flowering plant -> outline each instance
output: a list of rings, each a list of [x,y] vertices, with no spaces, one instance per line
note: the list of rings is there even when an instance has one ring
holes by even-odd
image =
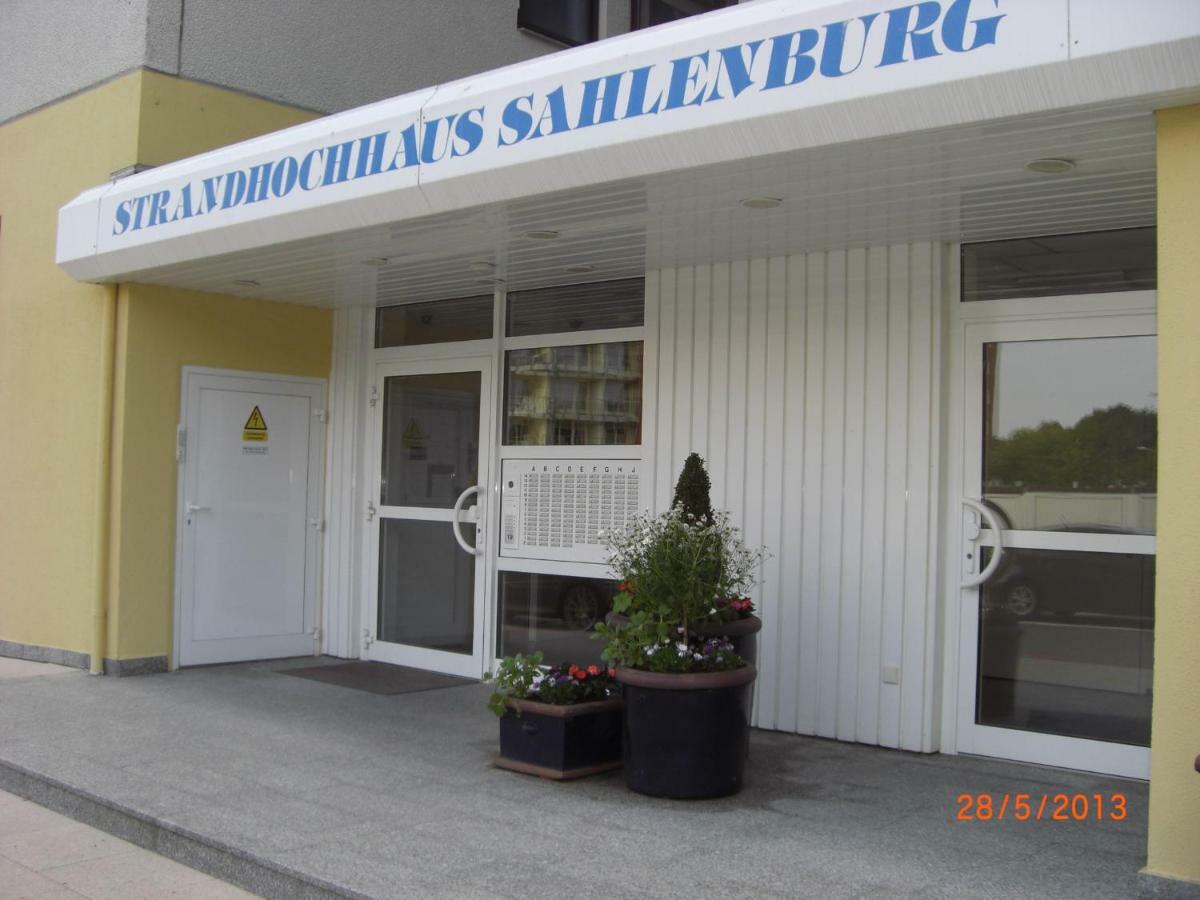
[[[739,668],[745,665],[745,661],[734,652],[733,644],[725,637],[714,637],[706,640],[694,639],[690,641],[660,641],[650,644],[642,645],[631,665],[635,668],[658,672],[699,672],[722,671]]]
[[[692,629],[702,622],[729,621],[752,612],[753,606],[743,595],[753,582],[765,551],[747,547],[723,510],[701,519],[677,506],[658,516],[636,516],[621,529],[606,535],[610,567],[621,581],[612,609],[626,620],[617,625],[597,624],[596,631],[608,642],[603,655],[611,663],[656,671],[710,671],[739,667],[745,663],[730,650],[720,653],[694,647]],[[665,646],[674,646],[677,659],[666,660]]]
[[[500,659],[495,673],[485,673],[484,682],[494,682],[496,688],[488,702],[489,709],[499,717],[506,713],[508,699],[522,699],[556,705],[570,705],[608,699],[615,690],[614,670],[592,665],[581,667],[565,662],[556,666],[543,665],[543,652],[537,651],[527,656],[519,655]]]

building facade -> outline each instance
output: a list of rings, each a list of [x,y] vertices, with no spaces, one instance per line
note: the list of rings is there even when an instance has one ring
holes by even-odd
[[[578,18],[549,16],[534,3],[411,4],[364,14],[316,3],[305,17],[269,2],[232,21],[221,3],[149,1],[66,26],[70,6],[16,5],[28,54],[69,46],[82,65],[34,79],[22,65],[0,127],[0,353],[5,465],[0,649],[118,673],[319,652],[480,676],[501,655],[532,649],[581,660],[597,650],[586,634],[612,602],[602,535],[636,513],[665,509],[682,460],[693,450],[706,457],[716,503],[769,552],[757,599],[765,623],[754,717],[759,727],[926,752],[972,753],[1151,779],[1149,874],[1195,881],[1200,794],[1193,643],[1200,630],[1197,366],[1189,345],[1200,333],[1192,291],[1200,170],[1200,14],[1190,2],[959,0],[902,5],[761,0],[694,16],[704,4],[580,3]],[[560,52],[532,30],[584,45]]]

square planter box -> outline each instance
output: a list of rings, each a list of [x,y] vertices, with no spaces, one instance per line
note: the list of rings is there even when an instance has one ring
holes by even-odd
[[[622,763],[622,700],[615,699],[571,705],[554,705],[524,700],[508,700],[509,711],[500,719],[500,755],[494,762],[498,767],[555,780],[568,780],[583,777],[619,767]]]

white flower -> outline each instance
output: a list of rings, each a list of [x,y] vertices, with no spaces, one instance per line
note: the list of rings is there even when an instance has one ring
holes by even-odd
[[[676,647],[680,656],[686,656],[689,651],[688,645],[684,642],[677,642]]]

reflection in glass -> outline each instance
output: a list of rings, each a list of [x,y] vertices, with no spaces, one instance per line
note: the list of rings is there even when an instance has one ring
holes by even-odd
[[[624,445],[641,443],[642,341],[513,350],[506,354],[505,442],[510,445]]]
[[[498,631],[498,651],[501,656],[542,650],[548,665],[565,661],[578,664],[600,663],[601,642],[591,639],[592,627],[610,611],[616,585],[611,581],[554,575],[502,572],[500,576],[500,627]]]
[[[1156,228],[1147,227],[1109,231],[1054,235],[962,245],[962,301],[967,302],[1011,298],[1030,298],[1139,290],[1153,290],[1156,286]]]
[[[449,523],[385,518],[380,522],[379,589],[377,640],[471,655],[473,639],[475,557],[462,551],[454,540]],[[467,544],[475,544],[475,525],[463,522],[459,527]]]
[[[617,281],[569,285],[526,291],[508,292],[506,335],[519,336],[641,326],[644,322],[645,288],[644,279],[637,278]]]
[[[383,307],[377,308],[375,338],[377,348],[418,345],[468,340],[490,339],[493,334],[493,318],[494,296],[486,295],[466,298]]]
[[[450,508],[464,489],[477,483],[481,384],[481,373],[470,372],[388,377],[385,382],[384,396],[381,487],[381,505]]]
[[[1149,744],[1153,662],[1154,556],[1145,555],[1021,549],[1005,549],[999,570],[981,592],[977,714],[979,724],[1145,746]]]
[[[983,450],[983,496],[1007,518],[1007,527],[1015,529],[1125,534],[1153,534],[1155,525],[1157,421],[1156,342],[1154,335],[1110,338],[993,343],[984,345]]]

